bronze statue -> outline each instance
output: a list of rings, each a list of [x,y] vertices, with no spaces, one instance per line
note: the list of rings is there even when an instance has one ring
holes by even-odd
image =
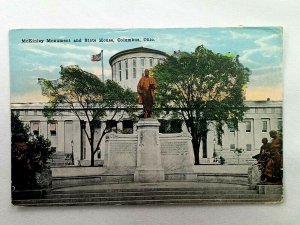
[[[144,77],[143,75],[141,78],[137,86],[137,91],[139,95],[138,102],[138,104],[142,104],[143,106],[143,110],[144,118],[148,118],[151,117],[152,111],[153,106],[155,102],[155,91],[157,87],[157,86],[156,82],[154,78],[149,76],[149,69],[145,69]]]

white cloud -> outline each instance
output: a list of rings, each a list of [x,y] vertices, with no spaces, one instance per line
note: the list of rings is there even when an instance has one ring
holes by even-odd
[[[229,33],[232,39],[250,39],[254,38],[254,36],[250,34],[240,32],[230,31],[225,31],[222,33]]]
[[[47,57],[52,57],[61,58],[65,60],[70,60],[89,61],[91,56],[92,55],[101,52],[102,48],[95,46],[90,45],[88,46],[83,46],[70,44],[50,43],[42,43],[44,44],[24,45],[25,44],[20,45],[22,50],[36,54],[40,56]],[[113,55],[117,53],[119,51],[113,50],[105,50],[103,51],[104,57]],[[62,54],[55,52],[54,54],[53,50],[57,50],[58,49],[60,50],[64,53],[60,53]],[[81,53],[77,51],[85,51],[85,53]],[[67,50],[68,51],[63,51],[63,50]],[[72,63],[75,64],[79,64],[77,63]]]
[[[57,55],[48,51],[43,50],[35,47],[31,45],[28,45],[22,44],[21,47],[22,50],[34,53],[39,55],[40,56],[48,57],[50,56],[54,56]]]
[[[169,53],[173,53],[173,51],[181,50],[182,51],[194,51],[196,47],[203,44],[203,45],[208,46],[208,42],[201,37],[199,36],[188,36],[180,38],[179,39],[177,35],[168,34],[163,36],[153,38],[156,40],[155,48],[159,50],[160,49],[172,49],[172,52],[166,52]],[[148,46],[153,46],[153,43],[149,42],[145,42],[144,41],[143,46],[147,47]]]
[[[96,66],[82,66],[81,68],[86,71],[92,73],[96,75],[100,78],[102,76],[102,72],[101,67],[100,65]],[[111,69],[104,69],[105,78],[106,76],[109,77],[111,80]]]
[[[74,50],[78,50],[89,51],[97,53],[101,52],[102,48],[95,46],[89,45],[91,46],[83,46],[71,44],[63,44],[51,43],[48,43],[40,45],[41,46],[44,48],[48,48],[63,49]]]
[[[64,59],[73,59],[82,61],[86,61],[90,60],[90,58],[91,56],[87,54],[83,54],[73,53],[67,52],[65,53],[56,55]]]
[[[280,36],[277,34],[273,34],[268,36],[260,38],[255,41],[255,43],[257,46],[256,48],[248,49],[244,50],[241,55],[240,57],[240,61],[243,63],[247,63],[260,64],[255,62],[251,59],[251,56],[256,53],[262,53],[260,54],[264,57],[271,57],[281,52],[282,51],[282,47],[277,45],[272,45],[267,42],[275,38],[277,38]]]
[[[24,69],[24,70],[29,71],[34,71],[38,70],[50,72],[50,73],[53,72],[59,68],[58,66],[50,65],[44,65],[33,63],[35,64],[31,64],[31,68]]]
[[[260,87],[262,88],[267,87],[271,87],[280,85],[282,86],[283,75],[282,72],[282,65],[275,65],[277,66],[272,65],[271,66],[267,66],[255,69],[252,69],[252,73],[250,77],[249,87]]]

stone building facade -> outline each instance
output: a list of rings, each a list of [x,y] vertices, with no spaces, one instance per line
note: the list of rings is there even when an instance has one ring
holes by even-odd
[[[222,146],[218,145],[216,135],[212,125],[208,134],[207,159],[202,160],[203,163],[210,163],[213,159],[214,152],[224,157],[228,163],[235,163],[236,157],[233,151],[236,148],[242,148],[244,151],[242,159],[249,159],[260,151],[261,139],[265,137],[269,139],[269,130],[282,130],[282,101],[245,101],[249,111],[246,112],[244,121],[238,124],[238,131],[234,131],[229,124],[224,126],[224,133]],[[55,147],[57,152],[71,153],[74,152],[74,159],[76,163],[90,159],[90,151],[88,141],[81,127],[80,122],[76,116],[69,112],[67,108],[60,108],[60,115],[54,117],[52,122],[48,122],[46,117],[43,116],[43,109],[46,103],[18,104],[11,104],[12,112],[18,115],[23,122],[29,126],[31,134],[40,134],[47,138],[51,141],[53,147]],[[128,120],[121,120],[119,123],[115,121],[113,130],[117,133],[128,133]],[[95,136],[99,138],[106,124],[111,121],[102,120]],[[136,122],[132,121],[132,128],[130,132],[136,133]],[[95,155],[95,159],[102,159],[104,152]],[[101,144],[101,149],[105,149],[105,138]],[[183,125],[181,130],[187,130]],[[170,123],[170,130],[172,130],[172,123]],[[203,155],[200,148],[200,157]]]

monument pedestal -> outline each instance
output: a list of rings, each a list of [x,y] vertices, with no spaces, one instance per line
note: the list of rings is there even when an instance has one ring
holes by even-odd
[[[145,119],[141,119],[137,124],[138,141],[137,152],[137,166],[136,170],[134,174],[134,182],[155,182],[164,181],[165,177],[164,170],[162,166],[161,156],[161,152],[159,134],[159,129],[160,123],[156,119],[149,118]]]

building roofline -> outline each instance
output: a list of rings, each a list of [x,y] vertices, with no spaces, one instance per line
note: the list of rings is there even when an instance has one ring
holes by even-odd
[[[112,62],[117,58],[124,55],[134,53],[154,53],[162,55],[166,57],[168,57],[170,56],[166,53],[162,51],[157,50],[143,47],[138,47],[136,48],[129,49],[122,51],[121,51],[110,57],[109,62],[110,65],[112,65]]]

